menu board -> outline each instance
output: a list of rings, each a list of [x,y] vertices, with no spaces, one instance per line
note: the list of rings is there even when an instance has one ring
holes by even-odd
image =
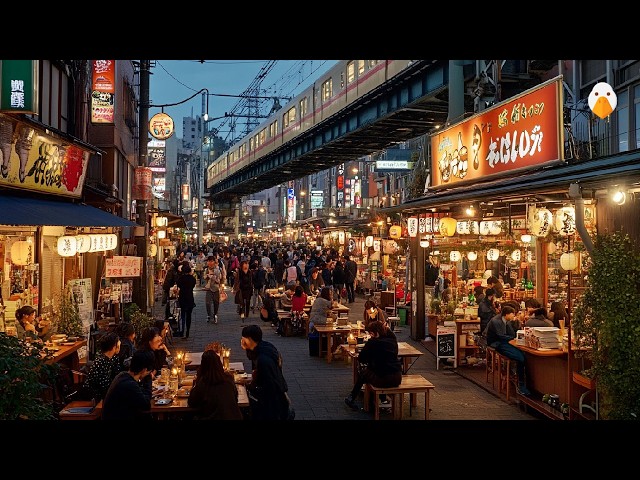
[[[438,327],[436,333],[437,361],[437,369],[439,369],[440,358],[456,358],[455,338],[456,334],[455,328],[449,327]]]
[[[106,258],[106,271],[105,275],[107,278],[122,277],[140,277],[142,269],[142,257],[132,256],[114,256],[111,258]]]

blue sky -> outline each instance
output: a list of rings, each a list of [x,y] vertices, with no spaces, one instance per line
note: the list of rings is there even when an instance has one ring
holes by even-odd
[[[309,85],[318,77],[334,65],[337,60],[278,60],[272,65],[270,60],[204,60],[204,64],[199,60],[155,60],[155,66],[151,69],[150,86],[150,105],[164,105],[177,103],[187,99],[203,88],[207,88],[210,94],[209,99],[208,113],[210,118],[222,116],[233,109],[241,99],[231,95],[240,95],[251,86],[258,75],[263,74],[264,78],[260,84],[260,96],[294,96]],[[164,112],[173,118],[178,136],[182,137],[182,117],[199,115],[202,111],[202,95],[199,94],[180,105],[164,107]],[[225,128],[222,120],[210,122],[210,128],[220,126],[221,136],[225,136]],[[149,117],[161,111],[161,107],[150,107]],[[240,118],[236,119],[238,126],[244,124],[246,120]],[[270,107],[273,103],[269,100],[263,102]],[[287,100],[282,100],[281,105],[285,104]]]

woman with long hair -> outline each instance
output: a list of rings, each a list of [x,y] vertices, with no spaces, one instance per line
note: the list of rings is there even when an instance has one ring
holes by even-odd
[[[565,320],[565,326],[568,325],[569,318],[567,310],[563,302],[559,301],[555,301],[551,303],[550,310],[547,316],[548,319],[552,321],[554,326],[560,328],[559,320]]]
[[[219,355],[212,349],[203,352],[199,369],[188,399],[188,406],[197,410],[193,419],[210,420],[242,420],[243,416],[238,404],[238,393],[233,374],[224,371]]]

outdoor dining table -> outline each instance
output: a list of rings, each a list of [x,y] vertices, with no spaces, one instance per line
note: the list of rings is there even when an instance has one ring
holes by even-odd
[[[197,410],[188,406],[188,395],[182,396],[176,395],[169,404],[163,405],[158,405],[156,401],[152,399],[151,408],[151,414],[159,420],[166,420],[171,416],[175,417],[195,412]],[[249,399],[245,385],[236,382],[236,386],[238,391],[238,404],[240,408],[249,407]]]
[[[204,352],[185,352],[185,364],[184,366],[185,370],[196,370],[200,367],[201,363],[202,356]],[[230,370],[240,371],[244,371],[244,366],[243,362],[230,362],[229,365]]]
[[[402,362],[402,374],[406,375],[413,364],[418,358],[425,353],[406,342],[398,342],[398,356]],[[353,380],[355,384],[357,374],[359,350],[356,345],[343,344],[339,347],[352,358],[353,372]]]
[[[326,354],[327,362],[331,364],[333,353],[332,355],[331,344],[332,337],[336,336],[340,336],[351,333],[352,327],[349,325],[343,325],[343,326],[331,324],[332,325],[318,325],[314,326],[319,336],[319,356],[322,356],[322,344],[323,346],[322,337],[326,337],[327,346],[326,350]]]
[[[46,364],[60,363],[65,365],[72,369],[76,370],[80,367],[79,349],[87,345],[87,339],[81,339],[74,342],[66,342],[60,345],[52,346],[44,346],[52,352],[52,356],[45,361]]]

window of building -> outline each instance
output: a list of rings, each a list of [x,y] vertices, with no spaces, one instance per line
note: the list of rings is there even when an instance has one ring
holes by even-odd
[[[332,78],[330,78],[322,84],[322,101],[324,102],[328,100],[332,97]]]
[[[621,152],[628,151],[629,149],[629,93],[627,89],[617,94],[617,106],[616,111],[617,119],[618,151]]]

